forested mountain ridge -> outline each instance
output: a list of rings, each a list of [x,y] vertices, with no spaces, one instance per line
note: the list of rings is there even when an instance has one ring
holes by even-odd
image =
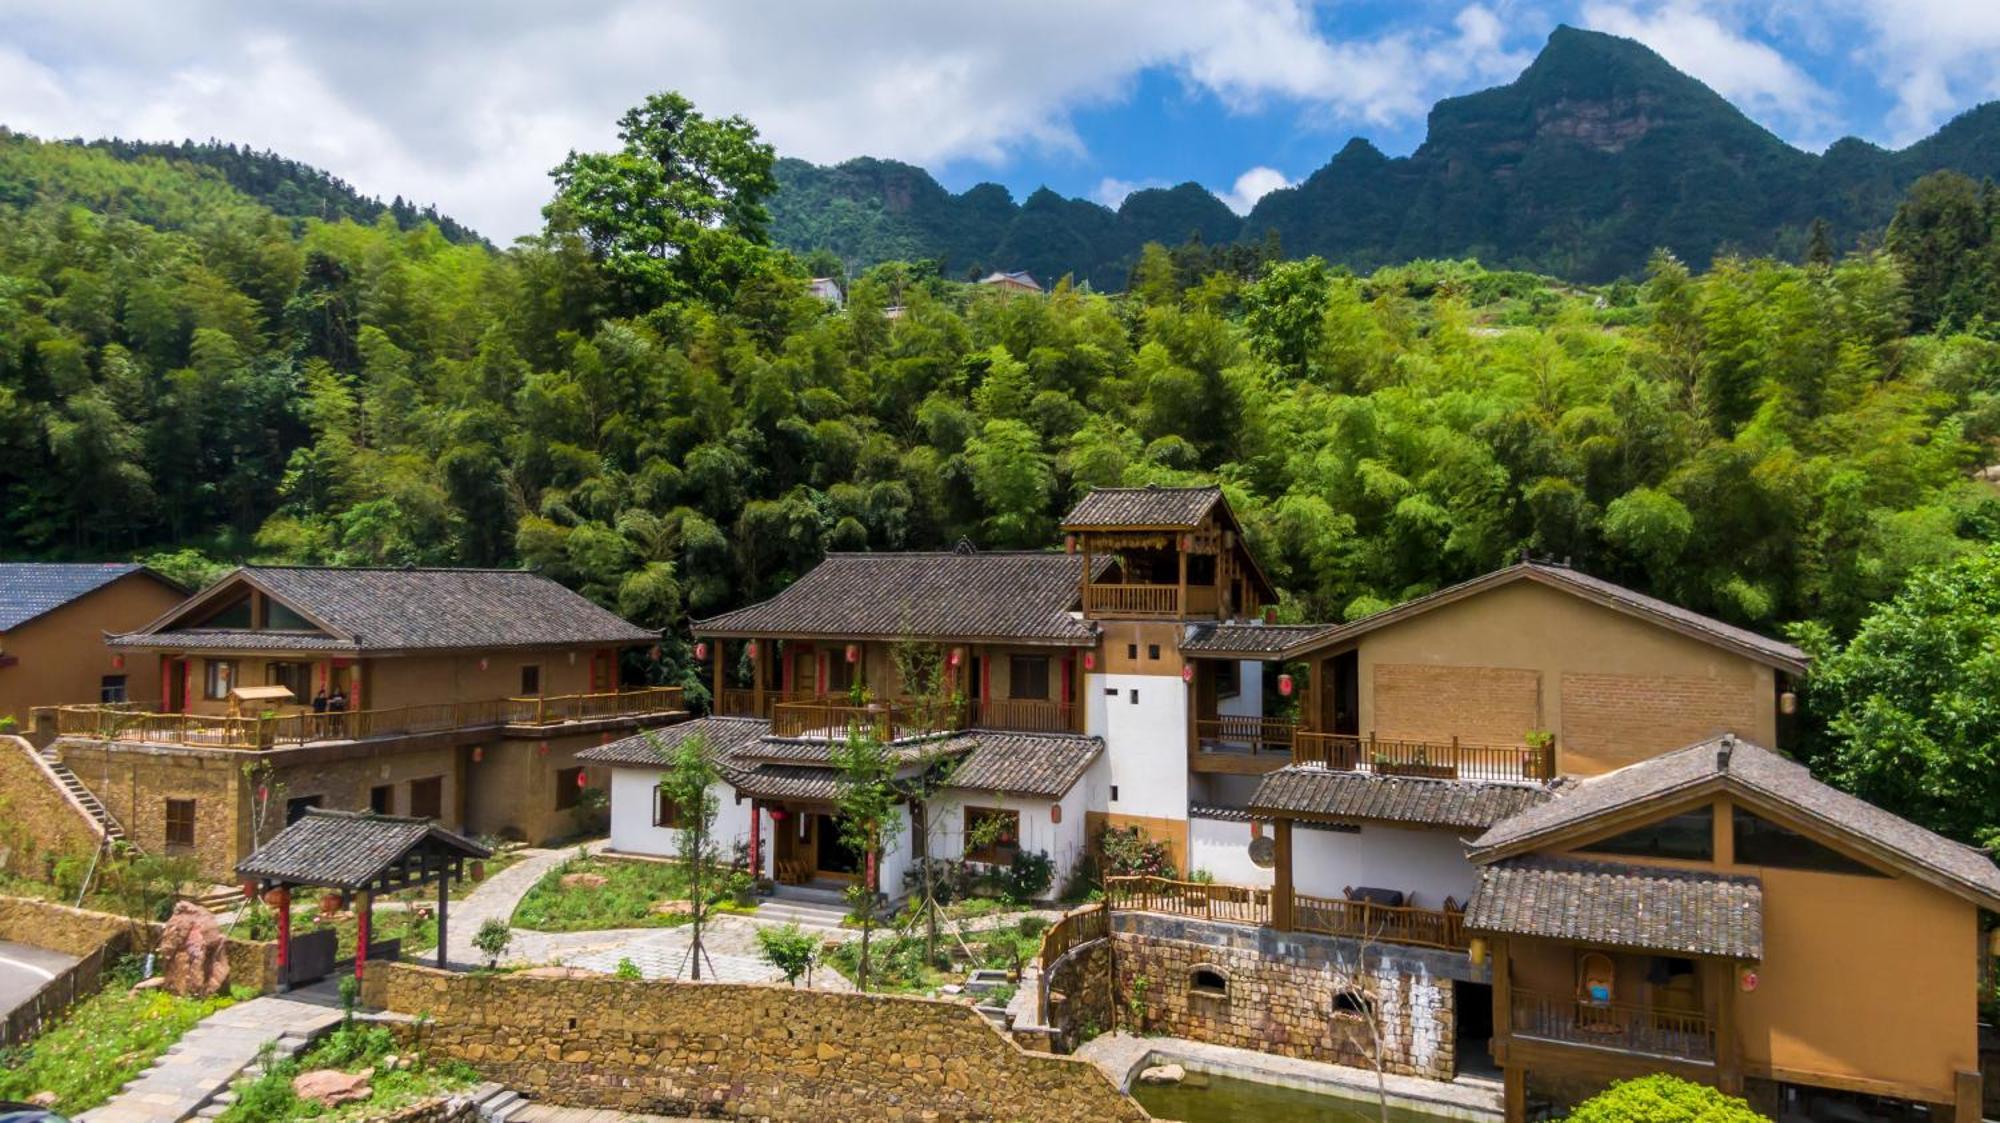
[[[952,196],[920,168],[865,158],[830,167],[781,160],[772,208],[776,241],[802,252],[826,247],[854,266],[889,259],[937,258],[951,278],[997,269],[1025,269],[1048,281],[1069,273],[1107,291],[1121,289],[1145,241],[1176,245],[1196,233],[1207,243],[1262,240],[1275,232],[1287,257],[1315,254],[1362,271],[1423,257],[1462,257],[1589,282],[1639,276],[1652,249],[1666,247],[1699,269],[1720,250],[1801,259],[1813,220],[1824,219],[1835,247],[1849,248],[1884,228],[1908,184],[1928,172],[1950,168],[1980,179],[2000,175],[2000,102],[1973,109],[1924,140],[1894,153],[1849,137],[1818,156],[1794,148],[1636,41],[1560,26],[1529,68],[1508,85],[1440,102],[1431,112],[1426,141],[1408,157],[1390,158],[1358,138],[1298,185],[1270,193],[1241,220],[1198,184],[1133,192],[1117,210],[1040,189],[1017,206],[1004,188],[986,183]]]
[[[434,205],[417,206],[398,196],[388,203],[363,194],[331,173],[269,151],[259,151],[219,141],[142,142],[112,138],[87,141],[73,140],[64,143],[101,151],[123,161],[158,160],[212,170],[238,192],[280,215],[296,219],[349,220],[368,225],[387,212],[401,229],[410,230],[425,222],[436,226],[446,239],[455,243],[484,241],[478,233],[437,211]],[[25,185],[0,183],[0,190],[13,190],[18,197]],[[0,144],[12,137],[0,124]]]

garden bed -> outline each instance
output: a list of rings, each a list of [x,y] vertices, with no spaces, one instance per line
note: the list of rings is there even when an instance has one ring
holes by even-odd
[[[974,970],[1002,970],[1017,979],[1021,968],[1039,952],[1041,937],[1049,922],[1030,916],[1011,926],[954,936],[946,924],[939,937],[937,960],[926,961],[922,928],[881,932],[871,941],[869,990],[890,993],[934,994],[949,986],[962,986]],[[851,981],[858,981],[860,941],[851,939],[828,950],[823,961]],[[987,1001],[1007,995],[964,995],[969,1000]]]
[[[429,1059],[420,1052],[399,1048],[391,1030],[384,1026],[352,1023],[341,1026],[297,1059],[281,1062],[261,1077],[236,1083],[237,1099],[221,1117],[226,1123],[259,1123],[303,1119],[350,1119],[373,1118],[443,1095],[468,1089],[479,1082],[478,1072],[459,1061]],[[370,1072],[367,1097],[330,1107],[297,1096],[292,1083],[296,1075],[317,1070],[332,1070],[345,1073]]]
[[[547,873],[522,899],[511,918],[511,926],[545,932],[563,932],[652,927],[675,927],[687,923],[688,880],[682,866],[676,863],[596,856],[574,857]],[[724,894],[711,897],[711,908],[718,912],[749,912],[753,907],[738,907]]]
[[[255,995],[246,989],[208,999],[183,998],[159,989],[132,991],[141,971],[137,960],[126,960],[114,969],[101,992],[73,1006],[55,1025],[24,1046],[0,1050],[0,1100],[24,1101],[41,1092],[55,1093],[54,1110],[73,1117],[108,1100],[124,1084],[144,1070],[201,1019],[218,1010]]]

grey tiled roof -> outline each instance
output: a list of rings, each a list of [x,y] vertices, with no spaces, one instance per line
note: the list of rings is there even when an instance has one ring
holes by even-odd
[[[1934,833],[1859,798],[1815,780],[1806,767],[1755,744],[1730,736],[1726,766],[1721,751],[1725,738],[1718,737],[1570,785],[1555,799],[1495,825],[1474,843],[1474,861],[1516,853],[1638,804],[1671,801],[1700,792],[1719,790],[1759,796],[1889,862],[2000,910],[2000,869],[1987,854]]]
[[[1251,810],[1260,814],[1313,815],[1346,820],[1363,820],[1482,830],[1551,798],[1548,787],[1405,777],[1292,765],[1264,774],[1248,802]]]
[[[1199,524],[1213,506],[1223,498],[1219,487],[1170,487],[1148,486],[1136,488],[1097,488],[1086,494],[1062,520],[1063,528],[1108,527],[1157,527],[1192,528]]]
[[[1530,858],[1505,860],[1480,870],[1481,881],[1468,906],[1465,923],[1470,930],[1551,938],[1665,952],[1756,960],[1762,957],[1762,888],[1757,878],[1702,871],[1607,863]]]
[[[1335,640],[1343,641],[1501,585],[1524,579],[1561,589],[1715,645],[1734,650],[1756,660],[1795,672],[1804,671],[1808,661],[1801,648],[1779,641],[1564,566],[1527,562],[1509,566],[1406,602],[1296,643],[1287,653],[1297,655]]]
[[[785,738],[766,736],[743,746],[736,755],[740,760],[831,766],[838,740],[826,738]],[[884,744],[885,756],[900,765],[966,754],[976,746],[969,734],[944,734],[903,739]]]
[[[747,770],[730,774],[727,778],[740,794],[761,799],[818,801],[831,802],[838,798],[842,788],[840,774],[832,768],[771,764],[766,763]]]
[[[1181,651],[1192,654],[1215,655],[1276,656],[1294,647],[1314,642],[1341,631],[1338,624],[1272,625],[1238,623],[1201,623],[1189,625],[1180,646]]]
[[[159,647],[177,645],[180,636],[165,629],[187,609],[213,602],[240,582],[255,586],[361,652],[572,645],[632,645],[657,641],[658,634],[633,625],[546,577],[521,570],[336,568],[332,567],[243,567],[188,604],[138,633],[113,639],[123,646]],[[191,628],[192,643],[217,644],[217,629]],[[306,646],[300,634],[279,632],[272,645]]]
[[[686,740],[697,735],[705,739],[712,758],[720,765],[727,766],[735,761],[739,752],[765,735],[770,727],[767,721],[755,718],[710,716],[640,733],[586,749],[575,754],[578,760],[594,764],[664,768],[671,754]]]
[[[835,553],[771,599],[694,623],[695,634],[809,636],[840,639],[951,638],[995,638],[1031,643],[1085,646],[1095,642],[1096,629],[1074,612],[1080,593],[1083,560],[1077,555],[1031,551],[967,552]]]
[[[276,629],[195,628],[178,630],[153,635],[135,634],[111,637],[110,642],[118,646],[136,646],[166,643],[177,649],[217,651],[309,651],[358,652],[362,648],[354,642],[316,632]]]
[[[1054,798],[1066,795],[1104,749],[1101,738],[1072,735],[976,731],[970,735],[976,746],[951,775],[947,786],[957,789]]]
[[[406,854],[423,847],[440,854],[482,859],[491,855],[488,849],[429,820],[312,808],[237,865],[237,873],[243,877],[348,890],[364,888]]]
[[[0,632],[6,632],[130,574],[141,571],[144,567],[131,563],[62,563],[23,562],[0,564]]]

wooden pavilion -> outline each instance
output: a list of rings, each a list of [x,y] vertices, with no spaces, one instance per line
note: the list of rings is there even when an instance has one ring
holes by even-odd
[[[434,820],[311,808],[235,867],[247,890],[261,895],[274,891],[279,933],[278,965],[281,989],[289,989],[291,978],[291,904],[293,888],[313,887],[337,890],[356,897],[357,932],[354,974],[358,980],[365,972],[374,895],[437,884],[437,965],[446,967],[449,885],[463,876],[465,861],[491,857],[489,849],[438,825]]]

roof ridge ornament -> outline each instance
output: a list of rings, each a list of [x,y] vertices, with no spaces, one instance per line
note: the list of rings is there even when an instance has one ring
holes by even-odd
[[[1716,756],[1716,767],[1719,772],[1729,772],[1731,757],[1736,745],[1735,734],[1726,732],[1719,738]]]
[[[978,547],[967,536],[961,536],[954,545],[951,552],[956,555],[963,556],[971,556],[980,552]]]

